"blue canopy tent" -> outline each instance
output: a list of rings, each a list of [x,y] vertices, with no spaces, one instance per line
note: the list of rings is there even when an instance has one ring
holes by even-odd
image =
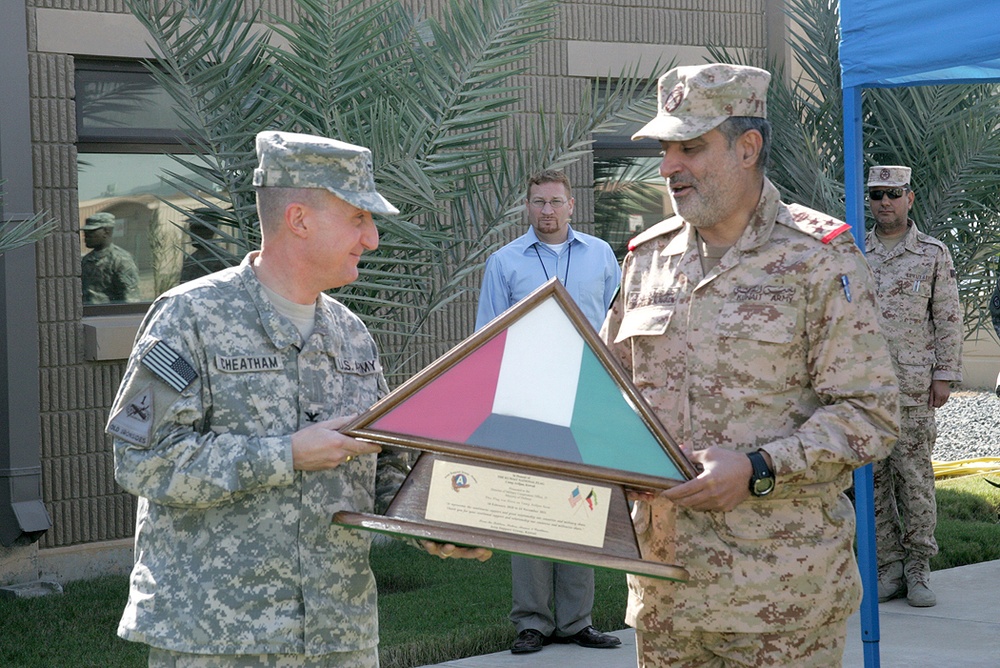
[[[1000,81],[1000,30],[996,22],[996,3],[977,0],[913,0],[903,3],[893,0],[840,0],[841,39],[839,53],[842,77],[847,220],[851,225],[856,239],[863,248],[864,224],[861,92],[863,88],[994,82]],[[870,465],[856,471],[855,482],[860,564],[865,591],[861,613],[862,635],[866,668],[877,668],[879,664],[878,644],[879,640],[873,508],[872,474]]]

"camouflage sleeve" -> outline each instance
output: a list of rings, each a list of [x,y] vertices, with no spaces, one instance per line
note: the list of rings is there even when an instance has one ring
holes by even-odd
[[[289,485],[294,481],[290,435],[273,436],[229,431],[217,433],[204,427],[211,409],[208,366],[198,339],[199,332],[185,299],[160,299],[151,308],[143,322],[112,409],[108,429],[113,438],[116,481],[127,491],[163,505],[191,507],[206,507],[228,503],[246,492],[266,487]],[[142,360],[159,344],[168,346],[187,367],[196,376],[181,390],[167,383]]]
[[[810,273],[805,327],[810,344],[808,355],[809,381],[821,404],[791,436],[763,445],[775,464],[775,471],[784,484],[806,485],[831,480],[844,473],[845,468],[852,469],[887,456],[899,433],[898,385],[879,323],[873,279],[868,266],[860,252],[852,242],[822,253],[820,261]]]
[[[378,456],[377,463],[375,489],[375,512],[383,515],[408,474],[411,467],[411,453],[403,449],[384,447]]]
[[[998,337],[1000,337],[1000,282],[999,280],[990,299],[989,306],[989,310],[991,315],[992,323]]]
[[[413,453],[404,449],[383,447],[377,458],[377,463],[375,485],[375,512],[383,515],[411,469],[413,461]],[[389,390],[384,377],[380,375],[379,380],[379,397],[385,396]]]
[[[137,266],[132,258],[126,257],[122,259],[119,269],[116,273],[116,279],[120,282],[121,293],[125,302],[134,303],[140,301],[139,282],[139,275]]]
[[[623,367],[627,373],[631,375],[632,365],[632,357],[630,343],[631,339],[627,339],[619,343],[614,343],[621,326],[624,309],[623,304],[623,289],[620,277],[618,290],[614,293],[604,322],[599,333],[601,340],[605,343],[612,355]],[[627,255],[622,266],[626,268],[632,259],[632,255]],[[621,275],[627,275],[628,271],[623,271]]]
[[[962,354],[963,332],[961,309],[956,273],[951,255],[947,248],[943,248],[935,265],[935,279],[931,308],[931,318],[934,329],[934,339],[935,361],[932,378],[938,380],[962,382]]]

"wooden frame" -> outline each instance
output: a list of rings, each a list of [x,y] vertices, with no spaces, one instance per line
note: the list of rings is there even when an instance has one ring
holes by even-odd
[[[479,460],[518,466],[527,466],[535,470],[572,475],[580,475],[637,489],[659,490],[666,489],[698,475],[693,466],[661,424],[619,363],[612,356],[561,283],[553,278],[389,394],[345,427],[343,432],[359,439],[386,445],[475,458]],[[373,425],[423,388],[547,300],[554,300],[621,391],[639,419],[661,446],[679,474],[677,478],[668,478],[604,466],[596,466],[519,452],[512,452],[461,442],[443,440],[375,429]]]
[[[696,476],[695,468],[667,432],[560,282],[553,278],[396,389],[344,428],[343,433],[384,446],[414,449],[424,452],[384,516],[341,512],[333,519],[337,523],[391,534],[468,545],[679,580],[687,578],[683,567],[642,560],[629,516],[626,489],[660,491]],[[435,461],[488,467],[484,471],[522,472],[544,488],[546,478],[607,486],[611,494],[603,545],[597,548],[563,541],[427,519],[430,468]],[[531,337],[551,324],[556,341],[549,351],[540,350]],[[548,410],[550,403],[564,411],[550,421],[531,418]],[[544,393],[551,382],[556,389],[571,388],[572,396],[563,398]],[[448,397],[464,391],[467,396],[458,401],[466,410],[449,405]],[[478,387],[475,380],[481,368],[491,379]],[[623,436],[627,448],[613,448],[618,435]],[[509,402],[495,414],[496,402]],[[538,368],[524,361],[541,360]],[[555,378],[543,374],[555,368]],[[542,388],[532,387],[534,378]]]

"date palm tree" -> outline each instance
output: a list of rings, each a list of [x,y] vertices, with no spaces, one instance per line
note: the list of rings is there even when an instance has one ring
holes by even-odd
[[[371,148],[380,191],[402,211],[399,217],[380,220],[381,246],[363,265],[360,278],[336,294],[364,319],[379,342],[389,376],[406,368],[418,346],[431,338],[428,321],[469,289],[469,279],[502,240],[505,227],[520,220],[523,184],[531,171],[563,167],[585,155],[594,132],[616,128],[615,117],[649,96],[657,74],[628,71],[585,87],[571,114],[554,109],[528,113],[516,110],[531,50],[550,38],[559,13],[556,0],[454,0],[433,17],[415,13],[398,0],[297,0],[293,18],[270,15],[251,0],[127,0],[128,6],[148,30],[160,59],[153,73],[170,94],[187,129],[192,155],[176,157],[197,176],[189,180],[173,174],[174,182],[210,213],[208,224],[219,232],[219,243],[233,245],[242,253],[260,242],[251,184],[256,131],[272,128],[334,137]]]
[[[971,334],[984,324],[990,329],[986,304],[997,281],[1000,246],[1000,113],[997,84],[959,84],[937,86],[865,89],[863,93],[863,127],[865,164],[901,164],[913,168],[912,181],[917,197],[911,216],[920,229],[948,244],[956,265],[967,333]],[[774,127],[774,148],[768,174],[786,198],[843,218],[845,209],[841,85],[839,56],[839,2],[835,0],[788,0],[786,10],[791,24],[790,37],[791,62],[783,66],[773,61],[768,65],[774,74],[769,92],[769,116]],[[739,62],[722,48],[714,55],[729,62]],[[786,67],[798,74],[786,77]]]

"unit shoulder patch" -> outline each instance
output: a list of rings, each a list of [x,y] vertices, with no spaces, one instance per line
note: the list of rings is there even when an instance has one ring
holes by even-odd
[[[114,437],[121,439],[141,447],[149,447],[151,429],[154,421],[154,409],[152,397],[152,386],[148,385],[124,404],[108,423],[107,432]]]

